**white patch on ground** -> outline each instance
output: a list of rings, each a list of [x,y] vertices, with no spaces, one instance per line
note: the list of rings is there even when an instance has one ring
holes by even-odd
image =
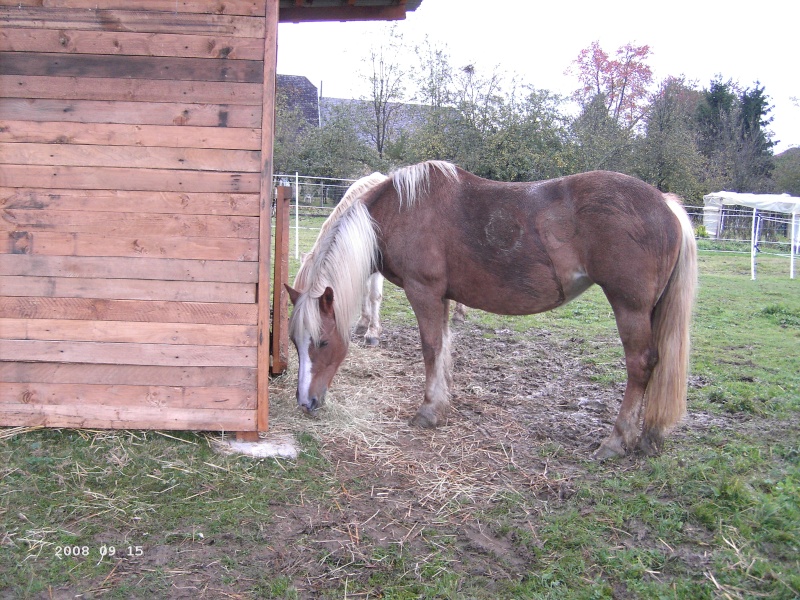
[[[224,453],[236,453],[259,458],[266,458],[270,457],[290,459],[296,459],[298,456],[298,449],[293,436],[289,435],[277,435],[263,438],[256,442],[246,442],[234,440],[221,440],[216,443],[217,449]]]

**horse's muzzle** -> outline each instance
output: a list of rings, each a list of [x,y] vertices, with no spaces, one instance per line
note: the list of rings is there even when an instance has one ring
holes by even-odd
[[[316,410],[320,408],[324,403],[325,394],[324,392],[318,396],[314,395],[309,397],[301,398],[298,395],[297,401],[300,408],[305,412],[311,412]]]

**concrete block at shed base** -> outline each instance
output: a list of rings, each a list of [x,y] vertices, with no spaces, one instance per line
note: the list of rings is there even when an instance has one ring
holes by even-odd
[[[235,453],[260,458],[274,457],[274,458],[297,459],[299,451],[292,435],[281,435],[279,436],[271,436],[259,439],[257,442],[245,442],[234,440],[220,440],[214,444],[220,452],[228,454]]]

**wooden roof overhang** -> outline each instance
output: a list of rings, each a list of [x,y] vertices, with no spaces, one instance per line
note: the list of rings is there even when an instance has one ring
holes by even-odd
[[[279,18],[280,22],[339,21],[398,20],[405,19],[406,13],[415,10],[421,4],[422,0],[280,0],[280,9]]]

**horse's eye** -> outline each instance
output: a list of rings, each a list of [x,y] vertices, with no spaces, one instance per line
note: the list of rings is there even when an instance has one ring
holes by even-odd
[[[328,341],[324,340],[320,340],[318,343],[317,347],[320,348],[324,348],[328,346]]]

